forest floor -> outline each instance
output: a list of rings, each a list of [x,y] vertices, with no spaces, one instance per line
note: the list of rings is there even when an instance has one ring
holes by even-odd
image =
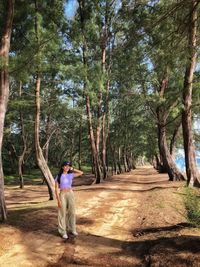
[[[79,234],[76,238],[70,237],[66,242],[57,234],[57,208],[56,201],[48,201],[47,187],[38,183],[34,185],[28,185],[22,190],[15,186],[6,186],[6,201],[8,209],[8,223],[0,225],[0,267],[39,267],[78,266],[97,266],[101,267],[114,266],[118,267],[141,266],[185,267],[192,266],[196,267],[200,266],[200,229],[189,227],[186,221],[183,201],[184,191],[184,182],[169,182],[167,174],[159,174],[150,166],[138,168],[128,173],[113,176],[99,185],[89,185],[93,178],[87,175],[76,179],[74,189],[77,211],[77,230]]]

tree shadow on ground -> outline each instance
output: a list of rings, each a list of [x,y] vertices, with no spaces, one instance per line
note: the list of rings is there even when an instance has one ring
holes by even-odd
[[[100,191],[109,192],[128,192],[126,193],[135,192],[146,192],[154,190],[163,190],[169,188],[176,188],[177,190],[177,186],[176,186],[170,185],[172,186],[154,186],[149,188],[143,189],[137,189],[139,188],[131,189],[122,189],[114,188],[100,187],[84,188],[80,188],[73,190],[78,192],[80,191],[91,192],[95,192],[97,191],[102,192]]]
[[[118,267],[143,266],[160,266],[167,267],[176,266],[187,267],[185,266],[197,267],[200,254],[200,237],[187,235],[183,236],[178,236],[178,230],[189,225],[185,224],[172,225],[174,226],[137,229],[137,231],[140,231],[144,234],[138,238],[135,237],[136,230],[132,230],[132,235],[134,236],[134,240],[130,241],[124,241],[108,237],[95,235],[85,232],[81,232],[78,238],[74,239],[70,238],[66,243],[66,248],[64,248],[64,252],[55,264],[48,264],[49,267],[68,266],[75,266],[79,265],[86,266],[114,266]],[[18,228],[23,234],[31,232],[39,236],[41,232],[53,236],[58,236],[57,229],[57,207],[45,207],[37,208],[27,208],[20,210],[10,210],[7,225]],[[82,247],[88,252],[93,251],[97,248],[102,246],[105,247],[105,252],[97,252],[95,256],[87,257],[74,251],[76,246]],[[88,225],[92,225],[94,221],[85,217],[77,217],[77,225],[85,225],[86,230]],[[170,237],[165,236],[168,231],[177,231],[176,236]],[[145,240],[145,235],[150,233],[159,233],[159,235],[149,238],[147,236]],[[27,254],[32,253],[27,245]],[[114,248],[116,251],[111,252]]]
[[[135,229],[132,231],[132,235],[136,237],[151,233],[156,233],[166,231],[172,231],[179,230],[185,227],[192,227],[192,225],[188,223],[178,223],[180,224],[173,225],[162,227],[152,227],[144,228],[140,229],[142,228]]]
[[[11,209],[9,210],[8,219],[4,225],[9,225],[17,228],[21,231],[26,232],[30,232],[41,231],[47,234],[51,234],[58,235],[57,228],[57,207],[38,207],[32,208],[28,207],[26,208],[20,209],[14,210],[16,209]],[[78,217],[77,215],[77,225],[90,225],[94,223],[94,221],[90,219],[88,219],[84,217]]]
[[[109,248],[109,247],[121,248],[115,252],[98,253],[94,256],[83,257],[77,253],[73,255],[68,253],[68,249],[67,247],[62,256],[58,261],[58,262],[48,266],[50,267],[67,266],[104,266],[127,267],[157,266],[170,267],[174,266],[179,267],[179,266],[184,267],[188,266],[195,267],[199,266],[198,263],[200,252],[200,238],[192,236],[170,237],[162,237],[155,239],[132,241],[123,241],[106,237],[81,233],[80,237],[74,241],[74,245],[78,244],[80,247],[84,247],[88,251],[92,251],[96,248],[102,246]]]

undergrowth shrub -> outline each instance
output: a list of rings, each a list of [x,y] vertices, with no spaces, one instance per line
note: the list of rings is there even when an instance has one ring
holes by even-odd
[[[190,188],[186,188],[185,191],[186,194],[185,195],[184,201],[186,209],[186,213],[187,219],[190,224],[195,227],[200,227],[200,195],[198,191],[194,189]]]

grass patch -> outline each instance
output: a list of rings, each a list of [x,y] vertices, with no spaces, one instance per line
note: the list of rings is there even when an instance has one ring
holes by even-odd
[[[186,188],[185,191],[184,203],[186,208],[187,216],[187,220],[192,226],[200,228],[200,196],[198,191],[194,189],[190,188]]]
[[[23,176],[25,185],[26,184],[32,184],[37,182],[40,181],[42,182],[42,177],[43,177],[40,171],[41,170],[35,169],[31,170],[31,172],[27,173],[26,172]],[[12,174],[14,175],[5,175],[4,180],[5,185],[18,185],[20,184],[19,177],[17,174]]]
[[[82,167],[81,165],[81,170],[85,173],[91,173],[92,171],[91,166],[87,166],[83,165]],[[77,167],[78,169],[78,166]],[[75,168],[76,168],[76,167],[75,166]]]
[[[26,171],[23,176],[24,180],[24,184],[37,184],[43,181],[43,176],[40,170],[36,168],[35,169],[31,169]],[[13,174],[7,175],[5,173],[4,180],[5,185],[19,185],[20,183],[19,177],[17,174]],[[53,167],[50,168],[50,169],[54,179],[59,171],[59,168]],[[82,169],[84,173],[91,173],[91,167],[89,166],[82,166],[81,170]],[[74,166],[75,168],[79,168],[75,165]]]

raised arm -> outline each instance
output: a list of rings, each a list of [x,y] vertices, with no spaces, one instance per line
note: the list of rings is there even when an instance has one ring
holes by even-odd
[[[74,177],[77,177],[83,175],[83,172],[81,170],[75,169],[73,167]]]

